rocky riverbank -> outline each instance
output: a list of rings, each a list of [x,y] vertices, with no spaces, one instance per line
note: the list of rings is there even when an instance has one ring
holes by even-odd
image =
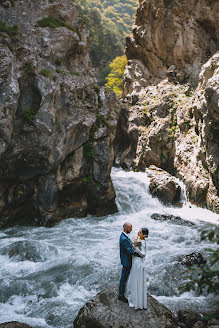
[[[110,175],[114,157],[113,152],[113,143],[120,104],[113,92],[98,87],[90,65],[88,46],[88,32],[81,21],[76,9],[70,1],[36,1],[28,0],[26,1],[1,1],[0,8],[0,218],[0,226],[4,227],[20,223],[24,224],[51,225],[67,217],[81,217],[89,213],[101,215],[116,211],[115,194]]]
[[[126,54],[128,58],[128,65],[125,72],[123,84],[123,99],[128,106],[121,111],[115,146],[116,162],[126,168],[132,168],[143,171],[151,165],[155,165],[178,177],[185,183],[189,200],[198,205],[212,210],[219,214],[219,115],[219,89],[218,85],[219,75],[218,69],[219,65],[218,40],[219,29],[215,12],[219,10],[217,1],[210,2],[203,0],[198,2],[186,0],[179,2],[175,0],[170,2],[149,0],[140,2],[133,30],[133,36],[127,39],[127,45]]]

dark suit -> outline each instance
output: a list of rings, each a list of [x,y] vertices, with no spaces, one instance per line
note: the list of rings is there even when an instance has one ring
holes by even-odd
[[[121,263],[123,266],[120,280],[119,289],[119,296],[124,296],[125,290],[125,286],[131,269],[132,263],[132,256],[134,253],[134,249],[129,238],[123,233],[120,236],[120,255]]]

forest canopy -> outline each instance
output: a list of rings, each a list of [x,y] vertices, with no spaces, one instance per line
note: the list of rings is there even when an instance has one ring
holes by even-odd
[[[138,0],[71,0],[78,8],[81,18],[81,22],[87,25],[90,31],[90,52],[91,60],[96,72],[98,80],[101,85],[105,84],[105,79],[110,71],[109,63],[116,57],[124,54],[126,36],[130,34],[132,29],[132,25],[134,21],[134,17],[138,4]]]

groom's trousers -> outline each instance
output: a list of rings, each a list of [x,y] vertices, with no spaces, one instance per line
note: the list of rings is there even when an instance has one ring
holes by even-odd
[[[131,266],[123,266],[120,280],[119,289],[119,296],[124,296],[126,283],[129,275],[130,274]]]

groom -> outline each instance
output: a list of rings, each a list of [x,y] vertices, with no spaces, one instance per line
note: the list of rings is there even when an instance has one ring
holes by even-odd
[[[119,294],[118,299],[128,304],[128,300],[124,297],[126,283],[131,269],[132,263],[132,255],[133,255],[135,251],[130,240],[128,235],[132,230],[132,224],[128,222],[125,222],[123,226],[123,231],[120,236],[120,257],[122,266],[123,266],[120,280],[119,289]]]

